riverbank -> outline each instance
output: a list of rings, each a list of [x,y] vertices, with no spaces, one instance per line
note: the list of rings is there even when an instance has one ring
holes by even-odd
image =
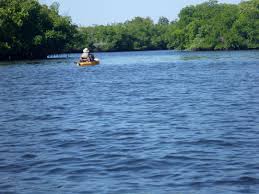
[[[201,4],[184,7],[180,12],[178,20],[170,21],[164,17],[160,17],[159,21],[155,22],[150,18],[136,17],[123,23],[85,27],[79,27],[73,24],[70,17],[60,15],[58,5],[54,4],[49,7],[42,5],[37,1],[33,1],[34,6],[28,6],[28,0],[21,3],[17,0],[13,0],[11,13],[0,12],[0,18],[4,18],[1,24],[0,49],[0,60],[26,59],[45,58],[50,54],[82,52],[83,48],[88,47],[93,51],[110,52],[160,50],[194,50],[198,51],[239,50],[259,49],[259,38],[258,22],[259,2],[256,0],[243,1],[238,4],[223,4],[213,0]],[[3,10],[9,10],[10,6],[7,0],[2,1]],[[11,15],[17,15],[18,20],[8,16]],[[24,13],[28,14],[26,18],[23,17]],[[36,14],[39,21],[34,19]]]
[[[244,51],[259,51],[259,49],[249,49],[239,50],[235,49],[221,50],[192,50],[188,49],[182,50],[176,50],[166,49],[162,50],[158,49],[159,50],[137,50],[113,51],[98,51],[92,52],[97,54],[102,53],[118,53],[143,52],[148,52],[157,51],[157,52],[162,51],[166,51],[189,52],[195,52],[193,53],[200,52],[228,52],[237,51],[235,52]],[[80,50],[77,51],[79,52],[74,51],[69,53],[65,53],[55,54],[49,55],[45,57],[33,58],[24,58],[20,57],[13,59],[4,59],[0,60],[0,62],[17,61],[22,61],[27,60],[31,61],[38,60],[46,60],[59,59],[63,59],[65,60],[72,57],[70,56],[76,54],[80,55],[82,51]]]

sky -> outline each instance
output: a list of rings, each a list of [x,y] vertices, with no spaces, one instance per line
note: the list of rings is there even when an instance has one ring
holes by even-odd
[[[91,0],[93,1],[87,0],[39,0],[41,3],[49,5],[57,1],[60,5],[60,13],[63,15],[71,16],[74,23],[80,26],[103,25],[115,23],[124,22],[133,18],[137,16],[146,17],[150,17],[156,22],[160,16],[167,17],[170,21],[176,19],[178,14],[182,8],[188,5],[193,5],[201,3],[207,0]],[[220,3],[233,3],[235,4],[240,3],[241,0],[219,0]]]

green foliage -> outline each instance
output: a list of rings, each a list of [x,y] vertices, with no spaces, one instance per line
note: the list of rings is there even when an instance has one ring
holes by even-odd
[[[162,16],[162,17],[159,18],[158,24],[161,25],[167,25],[171,22],[168,20],[168,18]]]
[[[105,26],[99,26],[80,28],[83,43],[94,50],[99,51],[145,50],[160,49],[177,49],[200,50],[215,50],[238,49],[254,49],[259,48],[259,0],[254,0],[244,1],[238,5],[230,4],[221,4],[214,0],[209,1],[195,6],[188,6],[181,10],[178,21],[170,21],[164,17],[160,17],[157,25],[149,18],[145,18],[137,17],[130,21],[120,24],[116,24]]]
[[[235,41],[242,44],[240,45],[245,48],[250,48],[252,49],[259,48],[259,0],[251,0],[249,1],[245,1],[240,4],[240,8],[239,15],[238,19],[235,22],[233,26],[232,30],[236,35]]]
[[[72,41],[76,30],[76,26],[72,25],[71,19],[68,17],[60,16],[58,12],[59,5],[56,3],[49,7],[45,5],[40,5],[37,0],[0,0],[0,7],[0,59],[14,58],[45,58],[49,54],[57,53],[66,51],[67,47]]]
[[[222,4],[214,0],[209,1],[195,6],[187,6],[180,11],[178,20],[170,21],[164,17],[160,17],[156,24],[149,18],[136,17],[132,20],[121,23],[109,25],[100,25],[88,27],[77,27],[73,25],[70,17],[59,15],[59,3],[53,3],[50,7],[39,4],[38,0],[0,0],[0,59],[17,58],[43,58],[50,54],[65,52],[80,52],[85,46],[95,51],[119,51],[142,50],[167,49],[209,50],[244,49],[259,49],[259,0],[252,0],[242,1],[239,5],[229,4]]]
[[[128,22],[104,26],[103,25],[90,27],[85,27],[79,28],[82,37],[81,42],[83,43],[80,49],[86,46],[96,51],[120,51],[139,50],[162,49],[166,49],[165,37],[164,36],[167,29],[167,24],[156,24],[149,18],[136,17]]]

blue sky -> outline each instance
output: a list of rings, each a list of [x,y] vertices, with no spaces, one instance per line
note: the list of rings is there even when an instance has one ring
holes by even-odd
[[[109,24],[114,23],[123,22],[136,16],[146,17],[147,16],[151,17],[156,22],[160,16],[166,16],[169,20],[173,20],[177,18],[177,15],[182,8],[188,5],[192,5],[201,3],[207,0],[91,0],[93,1],[87,0],[40,0],[40,2],[49,5],[55,1],[60,3],[60,13],[63,15],[67,15],[71,16],[74,23],[81,26],[86,26],[98,24]],[[240,2],[240,0],[219,0],[220,3],[234,3],[236,4]]]

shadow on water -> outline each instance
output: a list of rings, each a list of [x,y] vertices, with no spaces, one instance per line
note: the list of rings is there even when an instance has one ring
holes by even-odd
[[[1,67],[16,65],[47,65],[51,64],[54,65],[61,64],[65,62],[70,62],[72,58],[73,60],[74,59],[75,60],[77,59],[73,57],[69,58],[51,58],[35,60],[27,60],[11,61],[1,61],[0,63],[0,67],[3,66]]]

